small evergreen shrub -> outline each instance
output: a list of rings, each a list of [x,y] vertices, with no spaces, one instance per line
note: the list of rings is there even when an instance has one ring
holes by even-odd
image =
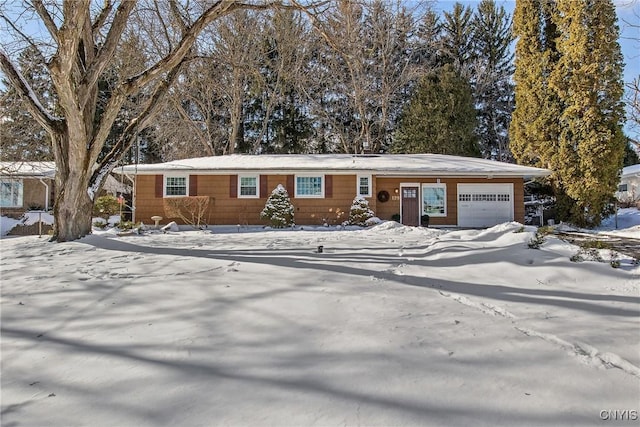
[[[95,217],[99,217],[107,219],[112,215],[119,213],[120,209],[120,205],[117,198],[112,195],[106,195],[97,198],[94,204],[94,210],[93,214]]]
[[[270,226],[277,228],[282,228],[292,226],[294,225],[294,207],[292,204],[287,191],[280,183],[272,192],[265,204],[265,206],[260,215],[261,218],[268,221]]]
[[[369,204],[367,200],[360,196],[356,196],[353,200],[350,210],[348,224],[352,225],[361,226],[367,226],[367,221],[375,216],[374,212],[369,208]]]
[[[528,247],[531,249],[539,249],[545,241],[545,236],[538,231],[536,233],[534,237],[532,237],[528,243]]]

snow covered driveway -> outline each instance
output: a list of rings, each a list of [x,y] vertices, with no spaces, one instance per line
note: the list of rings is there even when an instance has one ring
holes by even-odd
[[[445,232],[384,223],[371,229],[354,231],[270,231],[223,229],[212,232],[185,232],[117,237],[91,236],[74,243],[52,244],[36,237],[2,239],[2,426],[235,426],[590,425],[603,425],[603,419],[626,418],[623,426],[637,423],[640,395],[640,267],[623,258],[621,268],[613,269],[606,263],[569,261],[577,248],[550,237],[539,251],[526,247],[533,234],[513,222],[482,231]]]

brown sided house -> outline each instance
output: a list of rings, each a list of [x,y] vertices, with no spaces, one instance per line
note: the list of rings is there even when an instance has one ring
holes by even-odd
[[[474,158],[429,154],[407,155],[373,155],[320,154],[316,155],[233,155],[188,159],[164,163],[125,166],[122,170],[135,184],[134,198],[135,220],[150,224],[152,216],[163,216],[162,223],[181,220],[172,217],[170,205],[190,197],[209,198],[205,219],[207,224],[228,225],[244,224],[253,225],[265,224],[259,216],[270,193],[280,183],[287,189],[295,210],[295,223],[301,225],[339,224],[348,218],[349,210],[355,196],[364,196],[377,217],[384,220],[398,219],[405,225],[419,225],[422,215],[430,215],[430,226],[485,227],[508,221],[524,222],[523,186],[526,180],[550,174],[548,170]]]
[[[31,210],[49,210],[52,205],[54,186],[55,166],[54,162],[0,162],[0,215],[18,218],[25,212]]]

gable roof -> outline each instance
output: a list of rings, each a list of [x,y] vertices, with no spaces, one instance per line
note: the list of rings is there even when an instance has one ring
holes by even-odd
[[[0,176],[8,176],[14,178],[53,178],[55,175],[55,162],[0,162]]]
[[[402,154],[362,155],[340,154],[309,154],[305,155],[231,155],[195,158],[156,164],[127,165],[114,172],[124,171],[129,174],[154,174],[170,172],[178,172],[208,174],[232,174],[242,172],[269,172],[273,174],[299,172],[372,173],[377,175],[430,176],[480,176],[525,177],[546,176],[550,174],[549,170],[483,159],[435,154]]]

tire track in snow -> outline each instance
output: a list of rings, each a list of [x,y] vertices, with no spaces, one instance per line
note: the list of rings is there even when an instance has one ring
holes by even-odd
[[[541,333],[531,329],[522,327],[515,325],[515,329],[526,336],[539,338],[565,350],[572,356],[580,359],[583,364],[608,368],[617,368],[630,375],[640,377],[640,368],[631,363],[615,353],[607,352],[602,353],[594,347],[584,343],[574,343],[566,341],[555,335],[551,334]],[[476,302],[462,295],[438,291],[442,296],[452,299],[462,304],[479,310],[486,314],[508,318],[515,324],[517,320],[517,317],[505,309],[495,305],[482,302]]]

